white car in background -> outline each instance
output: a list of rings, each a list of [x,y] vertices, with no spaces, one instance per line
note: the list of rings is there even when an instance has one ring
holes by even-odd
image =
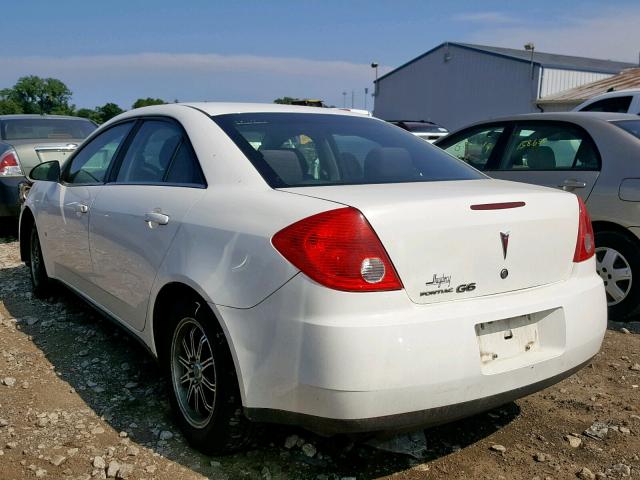
[[[433,143],[443,137],[448,135],[449,131],[445,128],[432,122],[424,121],[400,121],[396,120],[388,122],[401,128],[430,143]]]
[[[640,89],[627,89],[604,93],[593,97],[574,108],[573,111],[592,112],[601,112],[624,113],[640,115]]]
[[[148,346],[170,379],[171,402],[186,439],[206,453],[228,452],[245,446],[251,434],[252,420],[294,424],[326,433],[408,429],[457,419],[506,403],[557,382],[586,365],[600,348],[606,326],[606,303],[603,283],[595,269],[593,234],[585,206],[575,195],[551,189],[490,179],[456,158],[383,121],[336,110],[276,105],[196,103],[155,106],[129,111],[104,124],[60,167],[57,161],[40,164],[30,174],[35,181],[23,207],[20,226],[20,253],[30,269],[35,295],[46,295],[52,279],[65,284]]]

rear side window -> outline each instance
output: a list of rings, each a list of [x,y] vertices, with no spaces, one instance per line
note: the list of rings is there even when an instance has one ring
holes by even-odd
[[[116,179],[117,183],[169,183],[202,184],[202,176],[194,154],[181,128],[173,122],[158,120],[146,120],[137,131],[120,165]]]
[[[87,120],[80,119],[32,118],[28,119],[11,119],[0,121],[0,132],[3,140],[11,140],[46,139],[57,140],[84,139],[97,128],[95,124]]]
[[[247,113],[216,116],[212,118],[237,145],[273,188],[288,187],[351,184],[394,183],[474,179],[485,178],[482,174],[413,135],[384,122],[366,117],[326,114],[272,113]]]
[[[490,127],[484,127],[472,130],[467,133],[460,134],[451,140],[440,143],[439,146],[448,153],[480,170],[484,169],[498,141],[504,130],[504,126],[494,126]]]
[[[571,124],[548,122],[526,124],[518,124],[514,130],[499,166],[500,170],[545,171],[552,170],[598,170],[600,165],[600,158],[593,141],[585,131]]]
[[[631,134],[640,139],[640,120],[626,120],[624,121],[615,121],[611,123],[626,131]]]
[[[627,113],[632,100],[632,96],[619,96],[600,100],[590,104],[581,109],[580,111],[603,112],[623,113]]]

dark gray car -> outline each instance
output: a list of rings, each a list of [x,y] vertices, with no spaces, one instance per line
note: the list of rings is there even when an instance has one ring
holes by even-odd
[[[640,311],[640,118],[633,114],[568,112],[518,115],[477,123],[457,131],[434,143],[449,153],[495,178],[561,188],[581,196],[585,201],[593,222],[596,246],[597,267],[606,287],[610,316],[621,320]]]
[[[39,115],[0,115],[0,217],[14,217],[19,213],[19,183],[25,180],[25,175],[36,165],[42,162],[53,160],[63,161],[97,126],[92,122],[83,118],[69,116]]]

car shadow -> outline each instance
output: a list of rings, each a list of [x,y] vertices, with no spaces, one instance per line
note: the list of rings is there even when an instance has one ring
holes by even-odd
[[[511,422],[519,415],[521,409],[514,403],[461,421],[425,430],[426,450],[421,458],[379,450],[366,444],[370,438],[339,436],[324,438],[298,428],[273,425],[259,425],[255,442],[244,452],[215,458],[203,455],[187,445],[175,426],[165,392],[167,385],[155,362],[145,349],[120,328],[98,314],[72,293],[61,287],[53,297],[44,301],[32,298],[28,270],[19,264],[0,269],[0,291],[6,292],[4,303],[7,310],[17,320],[16,328],[28,335],[64,381],[68,383],[89,407],[118,432],[125,431],[134,443],[210,478],[324,478],[343,477],[374,478],[395,473],[441,458],[482,440]],[[305,455],[299,445],[289,449],[284,448],[286,439],[294,435],[312,445],[319,452],[312,457]],[[159,437],[162,431],[173,431],[173,437],[167,441]]]

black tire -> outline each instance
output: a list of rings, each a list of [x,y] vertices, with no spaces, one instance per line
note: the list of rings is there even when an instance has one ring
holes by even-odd
[[[34,223],[31,229],[29,240],[29,265],[32,288],[33,295],[37,298],[44,298],[49,297],[52,293],[52,285],[47,273],[43,257],[37,229]]]
[[[613,231],[600,231],[595,233],[596,257],[598,272],[604,281],[607,292],[608,311],[609,319],[617,321],[626,321],[636,314],[640,303],[640,250],[635,242],[623,234]],[[630,269],[631,275],[629,279],[623,279],[614,272],[621,272],[625,265]],[[621,299],[619,292],[625,293]],[[609,254],[608,261],[605,257]]]
[[[247,446],[251,439],[254,425],[243,415],[237,376],[228,344],[226,338],[215,317],[204,301],[194,300],[174,303],[167,313],[167,320],[161,356],[161,362],[169,381],[169,389],[170,401],[179,427],[190,444],[205,454],[227,454],[240,450]],[[196,361],[194,356],[189,358],[192,369],[188,370],[184,364],[175,360],[176,355],[181,356],[184,361],[187,356],[180,338],[194,338],[199,345],[203,335],[206,340]],[[190,400],[185,398],[191,389],[192,379],[195,393]],[[193,403],[194,397],[199,399],[200,407]],[[213,394],[207,385],[215,385],[215,390]],[[211,367],[206,359],[210,355],[212,359]],[[212,407],[209,412],[201,403]],[[179,379],[186,377],[187,386]],[[188,332],[195,332],[194,336],[189,336]],[[197,380],[196,366],[200,376]],[[193,351],[200,351],[196,346]]]

